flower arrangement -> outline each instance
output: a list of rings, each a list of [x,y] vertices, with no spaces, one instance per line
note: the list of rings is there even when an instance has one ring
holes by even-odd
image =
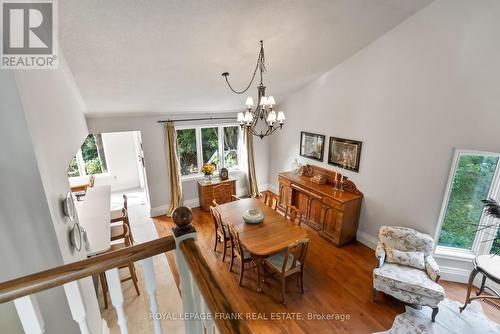
[[[207,163],[203,165],[201,169],[201,172],[206,175],[211,175],[213,174],[215,170],[215,166],[214,165],[210,163]]]

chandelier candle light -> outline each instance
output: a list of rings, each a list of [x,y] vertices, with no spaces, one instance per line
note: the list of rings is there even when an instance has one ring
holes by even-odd
[[[265,92],[266,88],[263,83],[263,75],[266,71],[264,54],[263,41],[260,41],[260,51],[258,57],[257,63],[250,82],[244,90],[240,91],[236,91],[230,84],[228,79],[229,73],[227,72],[222,73],[231,91],[237,94],[244,94],[250,87],[254,80],[258,69],[260,76],[260,83],[257,87],[257,104],[254,109],[254,100],[252,96],[248,96],[245,103],[247,107],[247,111],[245,113],[239,112],[237,116],[237,120],[242,128],[244,127],[249,128],[252,134],[261,138],[261,139],[271,134],[279,128],[282,129],[285,119],[284,111],[275,112],[274,108],[276,102],[273,96],[266,96]],[[259,125],[265,121],[265,126]]]

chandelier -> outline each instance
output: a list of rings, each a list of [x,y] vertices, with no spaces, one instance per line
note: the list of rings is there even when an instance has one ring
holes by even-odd
[[[258,70],[260,77],[260,83],[257,87],[257,103],[254,109],[254,100],[252,96],[248,96],[245,103],[247,107],[246,113],[239,112],[237,116],[237,120],[242,128],[244,127],[249,129],[252,134],[261,138],[270,135],[278,129],[282,129],[286,117],[282,111],[276,112],[274,109],[276,102],[273,96],[266,96],[265,92],[266,88],[263,83],[263,75],[266,71],[264,54],[263,41],[260,41],[260,51],[258,57],[256,66],[251,79],[249,83],[244,90],[240,91],[233,89],[228,79],[229,73],[227,72],[222,73],[231,91],[237,94],[244,94],[251,86],[255,78]]]

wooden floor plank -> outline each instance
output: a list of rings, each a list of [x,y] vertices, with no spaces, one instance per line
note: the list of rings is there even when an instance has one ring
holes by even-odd
[[[198,242],[210,266],[224,290],[226,298],[239,312],[246,313],[256,312],[260,317],[265,316],[268,320],[249,320],[248,324],[253,333],[369,333],[386,330],[391,327],[394,317],[404,311],[404,305],[391,297],[378,293],[376,304],[371,301],[372,272],[376,262],[373,250],[358,242],[338,248],[319,236],[317,232],[304,225],[310,237],[310,244],[305,264],[304,287],[304,295],[301,294],[294,278],[288,278],[286,290],[287,306],[280,304],[280,285],[270,278],[262,285],[263,293],[256,292],[256,269],[245,271],[242,288],[238,286],[238,265],[233,266],[233,272],[229,272],[229,257],[223,264],[221,251],[213,253],[213,227],[209,214],[196,207],[193,211],[193,223],[198,233]],[[462,284],[442,281],[448,297],[462,302],[465,298],[466,286]],[[169,235],[173,226],[170,218],[161,216],[154,219],[159,236]],[[489,318],[495,321],[500,322],[500,312],[488,304],[482,302],[483,309]],[[349,316],[350,320],[307,320],[309,313],[316,316],[329,315]],[[276,319],[271,321],[271,317],[279,316],[281,312],[301,314],[303,320]],[[177,283],[178,277],[172,252],[167,256]]]

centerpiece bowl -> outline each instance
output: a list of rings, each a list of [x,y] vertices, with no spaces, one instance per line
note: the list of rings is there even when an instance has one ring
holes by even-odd
[[[256,209],[249,209],[244,212],[242,216],[245,222],[249,224],[257,224],[261,223],[264,219],[264,215],[260,210]]]

